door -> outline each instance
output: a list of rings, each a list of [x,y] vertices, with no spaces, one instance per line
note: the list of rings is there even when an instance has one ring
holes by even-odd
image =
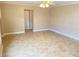
[[[25,25],[25,29],[33,29],[33,11],[31,10],[25,10],[24,13]]]
[[[24,15],[25,23],[25,29],[29,29],[29,11],[24,11]]]
[[[30,20],[29,18],[30,23],[29,21],[30,24],[30,27],[28,28],[33,29],[33,11],[31,9],[29,13],[31,14],[29,14],[30,18],[29,16]]]

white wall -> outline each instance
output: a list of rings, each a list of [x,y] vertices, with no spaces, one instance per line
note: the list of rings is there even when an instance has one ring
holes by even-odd
[[[49,19],[49,9],[44,9],[44,8],[36,7],[36,6],[26,6],[26,5],[13,5],[13,4],[3,4],[1,6],[2,7],[2,31],[3,33],[12,33],[12,32],[23,32],[25,28],[25,25],[24,25],[24,9],[30,9],[30,10],[33,10],[33,12],[34,14],[33,14],[34,16],[33,16],[33,30],[46,29],[49,27],[49,20],[51,20]],[[49,20],[48,20],[49,19]]]
[[[2,12],[1,10],[2,14],[2,21],[1,19],[2,23],[1,21],[2,26],[1,30],[2,28],[2,33],[11,33],[20,32],[24,32],[24,7],[15,5],[3,4],[1,6],[2,10],[1,8]]]
[[[79,5],[71,5],[67,6],[53,7],[51,10],[51,29],[55,29],[55,30],[60,32],[69,36],[71,36],[77,39],[79,39]]]
[[[37,30],[50,28],[49,27],[50,16],[49,12],[50,14],[50,9],[48,8],[44,8],[46,9],[38,7],[36,6],[37,7],[31,6],[25,6],[25,9],[28,9],[33,10],[33,30]]]
[[[49,28],[49,23],[50,19],[49,14],[49,10],[47,8],[47,10],[39,8],[37,8],[35,12],[34,18],[35,16],[35,21],[34,25],[35,25],[34,29],[37,30],[41,29],[45,29]],[[39,25],[39,23],[40,23],[40,24]]]

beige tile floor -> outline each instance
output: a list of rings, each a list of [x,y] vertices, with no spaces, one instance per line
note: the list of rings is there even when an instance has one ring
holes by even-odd
[[[79,42],[76,41],[65,37],[50,31],[37,32],[27,31],[25,31],[27,32],[23,34],[9,35],[5,36],[3,39],[3,50],[4,48],[3,52],[3,56],[12,57],[68,57],[75,56],[79,56]]]

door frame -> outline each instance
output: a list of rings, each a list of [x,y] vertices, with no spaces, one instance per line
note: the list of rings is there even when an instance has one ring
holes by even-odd
[[[33,27],[34,21],[34,11],[30,9],[24,9],[24,11],[33,11],[32,12],[32,32],[34,27],[34,25]],[[25,18],[24,20],[24,27],[25,25]],[[30,12],[29,12],[29,16],[30,16]],[[29,23],[30,25],[30,21],[29,19]],[[30,17],[28,18],[30,19]]]

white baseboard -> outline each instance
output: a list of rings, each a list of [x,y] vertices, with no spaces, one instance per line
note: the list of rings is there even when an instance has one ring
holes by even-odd
[[[33,30],[33,32],[43,31],[47,30],[52,31],[64,36],[77,40],[79,40],[79,37],[77,37],[73,35],[68,34],[57,30],[48,28],[49,29],[43,29],[37,30]]]
[[[49,30],[57,33],[64,36],[77,40],[79,40],[79,37],[78,37],[65,33],[62,32],[57,30],[48,28],[49,29],[43,29],[37,30],[33,30],[33,32],[44,31]],[[22,32],[18,32],[8,33],[4,33],[2,36],[2,37],[6,35],[13,34],[20,34],[26,32],[24,31],[20,31]]]
[[[37,30],[33,30],[33,32],[43,31],[50,30],[48,29],[41,29]]]
[[[20,31],[22,32],[15,32],[7,33],[3,33],[2,37],[6,35],[14,34],[18,34],[25,33],[25,31]]]
[[[77,40],[79,40],[79,37],[76,37],[72,35],[70,35],[66,33],[61,32],[57,30],[51,29],[49,29],[49,30],[57,33],[64,36]]]

